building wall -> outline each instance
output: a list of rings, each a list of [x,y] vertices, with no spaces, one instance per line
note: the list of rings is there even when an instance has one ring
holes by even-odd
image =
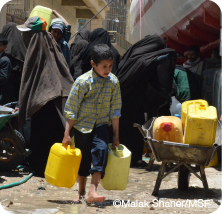
[[[106,22],[105,27],[107,31],[116,31],[122,36],[125,38],[126,36],[126,29],[127,11],[127,1],[125,0],[114,0],[109,6],[109,11],[106,12],[106,16],[105,21]]]
[[[97,28],[103,28],[103,20],[99,19],[95,19],[91,21],[91,31],[92,31]]]
[[[61,0],[14,0],[4,5],[6,6],[2,9],[0,23],[0,29],[8,22],[14,22],[18,24],[23,24],[28,17],[32,10],[35,6],[39,5],[53,9],[63,16],[72,27],[71,30],[72,35],[74,35],[77,31],[79,26],[79,22],[77,18],[76,17],[76,13],[77,7],[72,6],[68,5],[61,5]],[[92,30],[97,29],[95,28],[103,27],[102,24],[102,19],[93,19],[90,24],[87,25],[87,29]],[[73,39],[69,42],[72,43]],[[86,18],[86,22],[88,21]],[[53,18],[55,18],[54,15]],[[93,13],[92,16],[93,18]],[[6,19],[7,16],[7,21]]]
[[[6,15],[7,7],[8,6],[4,5],[1,10],[0,15],[0,33],[3,27],[6,23]]]

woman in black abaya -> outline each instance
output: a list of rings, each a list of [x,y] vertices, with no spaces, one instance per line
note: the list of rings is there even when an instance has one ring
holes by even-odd
[[[63,111],[65,103],[71,89],[73,82],[70,72],[64,57],[55,40],[51,34],[44,31],[30,31],[23,34],[29,44],[27,50],[28,54],[26,56],[22,76],[19,98],[19,123],[20,127],[24,126],[26,134],[29,135],[27,147],[33,152],[28,158],[27,162],[32,169],[40,176],[44,177],[44,171],[51,146],[55,143],[62,141],[64,133],[65,118],[63,116]]]
[[[11,62],[12,67],[12,71],[13,87],[13,91],[15,100],[18,101],[19,96],[19,92],[21,80],[22,73],[26,52],[26,48],[23,42],[22,38],[21,33],[17,28],[15,23],[9,22],[3,28],[1,33],[5,34],[8,38],[8,43],[7,48],[5,51]]]
[[[81,54],[86,48],[90,41],[90,31],[84,28],[77,33],[73,43],[72,42],[70,50],[71,54],[71,59],[69,69],[70,67],[71,76],[72,74],[74,81],[76,78],[74,77],[79,76],[82,74],[81,66],[82,64],[82,59]]]
[[[170,103],[170,95],[176,59],[176,51],[169,49],[164,49],[164,43],[160,36],[147,36],[132,46],[123,56],[118,68],[117,75],[120,82],[122,101],[122,108],[120,122],[120,142],[128,147],[132,153],[132,161],[131,159],[132,166],[139,167],[145,166],[144,162],[141,161],[143,149],[143,137],[137,129],[133,127],[133,123],[144,124],[144,112],[148,113],[148,118],[155,116],[166,115],[170,115],[169,109]],[[163,106],[160,110],[160,106]]]
[[[113,74],[115,74],[117,70],[120,58],[120,56],[118,52],[112,45],[110,39],[109,33],[105,30],[102,28],[98,28],[91,32],[90,38],[90,42],[85,50],[81,55],[82,61],[81,70],[81,74],[75,75],[74,74],[75,79],[82,74],[83,74],[87,72],[92,69],[90,61],[91,61],[91,52],[94,46],[98,44],[107,44],[111,49],[113,53],[114,59],[112,71]]]

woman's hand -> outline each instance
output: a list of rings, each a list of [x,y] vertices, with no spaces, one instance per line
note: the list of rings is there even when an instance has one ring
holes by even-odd
[[[19,112],[19,108],[18,107],[14,107],[16,108],[12,111],[13,114],[17,112]]]

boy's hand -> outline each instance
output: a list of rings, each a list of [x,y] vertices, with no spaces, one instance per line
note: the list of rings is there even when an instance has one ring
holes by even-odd
[[[63,146],[66,146],[71,144],[71,138],[69,134],[65,133],[64,136],[62,143]]]
[[[115,136],[113,138],[113,142],[112,146],[113,150],[115,147],[119,147],[120,142],[119,141],[119,137]]]

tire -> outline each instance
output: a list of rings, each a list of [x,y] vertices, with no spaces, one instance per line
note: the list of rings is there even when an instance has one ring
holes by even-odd
[[[184,191],[188,189],[189,185],[190,175],[190,171],[183,165],[179,167],[178,174],[178,189],[182,191]]]
[[[16,152],[15,148],[16,143],[17,143],[14,135],[11,130],[7,128],[2,128],[4,129],[0,130],[0,143],[7,144],[9,147],[5,149],[0,145],[0,171],[5,171],[16,168],[19,165],[23,162],[24,156]],[[16,130],[14,130],[15,134],[16,134],[20,144],[22,145],[25,150],[26,144],[25,140],[21,133]]]

